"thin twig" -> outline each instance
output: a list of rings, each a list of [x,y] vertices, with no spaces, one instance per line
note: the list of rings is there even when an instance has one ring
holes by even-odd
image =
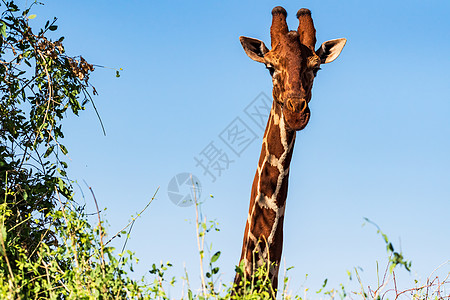
[[[100,124],[101,125],[104,136],[106,136],[106,131],[103,124],[102,120],[99,113],[91,96],[86,90],[87,89],[83,88],[83,92],[85,95],[86,98],[86,94],[87,95],[91,102],[94,109],[99,120]]]
[[[204,241],[200,242],[199,227],[200,226],[199,219],[199,210],[198,208],[199,204],[196,195],[196,187],[194,182],[193,181],[192,174],[190,174],[190,178],[192,183],[194,195],[194,200],[196,216],[196,226],[197,244],[199,252],[200,264],[200,272],[202,288],[203,294],[206,299],[206,285],[204,276],[203,261],[203,252],[204,254],[203,247],[203,242]],[[203,231],[203,241],[204,239],[204,235],[205,233]]]
[[[361,287],[361,296],[364,298],[362,299],[366,299],[364,288],[362,283],[361,279],[357,270],[357,268],[354,268],[355,270],[356,275],[359,283]]]
[[[96,199],[93,189],[89,186],[85,180],[83,180],[86,185],[89,189],[90,190],[94,200],[96,207],[98,219],[99,224],[98,224],[100,236],[101,255],[102,270],[105,266],[104,254],[104,250],[103,237],[104,237],[102,227],[102,223],[100,215],[100,213],[97,200]]]
[[[396,296],[395,300],[396,299],[398,298],[398,290],[396,281],[395,272],[393,269],[392,273],[393,275],[394,289]]]
[[[131,225],[135,222],[137,218],[141,216],[141,215],[149,206],[153,201],[155,199],[156,195],[160,188],[161,187],[158,187],[155,192],[150,201],[144,208],[141,212],[139,212],[135,218],[131,221],[123,228],[116,233],[111,239],[106,242],[104,246],[108,245],[112,240],[121,234],[121,232],[128,228]]]

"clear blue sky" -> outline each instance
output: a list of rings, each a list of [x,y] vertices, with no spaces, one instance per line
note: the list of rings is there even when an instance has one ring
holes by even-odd
[[[326,277],[331,287],[347,281],[346,270],[360,266],[365,284],[376,285],[376,260],[383,268],[386,263],[385,245],[372,226],[360,227],[365,216],[376,222],[413,263],[411,274],[399,270],[398,276],[411,287],[415,277],[424,280],[436,267],[450,258],[450,138],[450,103],[449,60],[450,1],[291,1],[287,3],[272,1],[245,2],[235,1],[50,1],[36,11],[38,17],[30,22],[44,22],[47,17],[58,16],[59,34],[66,36],[65,45],[69,55],[83,55],[90,63],[124,69],[120,78],[115,78],[113,70],[97,68],[91,80],[100,95],[94,98],[108,135],[104,137],[92,108],[66,123],[66,142],[71,160],[71,174],[82,186],[88,210],[95,211],[82,180],[92,185],[101,207],[105,207],[111,235],[128,223],[130,216],[141,210],[160,185],[157,198],[134,227],[128,249],[135,251],[141,262],[136,268],[136,277],[144,275],[153,262],[171,260],[175,266],[174,275],[180,276],[185,263],[194,285],[198,283],[198,260],[193,222],[194,209],[175,206],[168,198],[167,185],[173,176],[182,172],[192,172],[201,180],[205,215],[220,222],[221,231],[210,236],[214,249],[223,251],[219,262],[223,281],[233,280],[234,265],[238,262],[247,212],[251,185],[259,156],[262,133],[246,116],[244,109],[262,92],[271,96],[271,79],[264,66],[250,60],[241,48],[238,37],[242,35],[261,39],[270,45],[269,32],[272,7],[282,4],[288,12],[288,23],[293,30],[297,27],[295,14],[301,6],[311,9],[316,26],[318,45],[329,39],[344,37],[349,40],[341,55],[335,62],[323,66],[314,83],[310,124],[298,136],[292,161],[285,222],[284,254],[287,265],[293,265],[291,290],[296,292],[308,273],[307,286],[316,291]],[[223,149],[234,162],[214,182],[197,167],[194,159],[212,142]],[[220,140],[220,134],[237,116],[250,127],[258,137],[238,157]],[[172,297],[180,297],[179,291],[173,288]],[[445,275],[449,270],[448,266],[441,271]],[[206,199],[212,193],[215,199]]]

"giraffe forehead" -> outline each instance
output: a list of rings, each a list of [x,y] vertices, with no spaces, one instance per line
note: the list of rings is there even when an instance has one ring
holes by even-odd
[[[313,66],[320,63],[320,59],[315,52],[305,45],[300,42],[299,35],[297,31],[291,31],[280,39],[278,44],[271,50],[267,54],[266,52],[265,58],[267,62],[282,68],[287,69],[297,68],[301,66],[306,67]]]
[[[311,55],[305,51],[302,51],[301,47],[289,47],[289,49],[278,50],[268,53],[265,57],[267,63],[274,67],[278,71],[285,71],[284,76],[288,73],[299,73],[307,69],[308,66],[313,65],[312,63],[317,61],[321,62],[313,55]]]

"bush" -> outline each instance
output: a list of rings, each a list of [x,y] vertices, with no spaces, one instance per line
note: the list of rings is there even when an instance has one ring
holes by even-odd
[[[72,182],[67,177],[67,163],[63,160],[68,151],[61,141],[64,136],[62,124],[65,117],[71,113],[78,115],[96,92],[89,82],[89,75],[95,69],[82,56],[72,57],[66,55],[62,38],[53,41],[48,35],[57,30],[56,18],[35,33],[28,23],[37,16],[31,13],[33,6],[40,5],[36,2],[21,10],[13,1],[2,2],[0,6],[3,10],[0,23],[0,114],[1,118],[0,141],[0,184],[2,188],[0,198],[0,299],[31,299],[146,298],[138,282],[126,277],[134,255],[130,252],[114,255],[113,248],[103,246],[104,229],[101,223],[93,229],[83,211],[73,200]]]

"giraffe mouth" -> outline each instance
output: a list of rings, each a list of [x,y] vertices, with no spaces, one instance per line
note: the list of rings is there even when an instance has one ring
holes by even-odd
[[[310,110],[307,101],[304,99],[294,98],[290,98],[292,99],[287,99],[282,107],[282,111],[287,125],[290,129],[297,131],[304,129],[308,123],[310,118]]]

